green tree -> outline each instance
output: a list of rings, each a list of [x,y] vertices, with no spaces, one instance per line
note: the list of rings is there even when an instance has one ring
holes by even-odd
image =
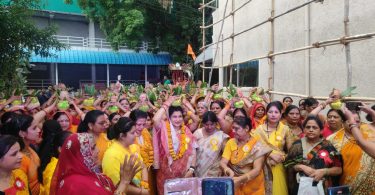
[[[78,0],[78,4],[82,8],[89,18],[99,22],[101,28],[111,43],[113,48],[117,49],[119,45],[126,44],[132,49],[136,49],[143,42],[152,42],[152,47],[150,50],[154,52],[163,51],[169,52],[172,56],[174,61],[185,62],[191,62],[191,58],[186,55],[186,49],[188,43],[192,44],[194,51],[197,52],[200,44],[201,36],[199,26],[202,24],[201,13],[198,9],[202,0],[171,0],[168,7],[162,7],[158,0]],[[65,0],[66,3],[73,3],[73,0]]]
[[[26,75],[29,71],[30,65],[29,60],[32,54],[40,55],[44,57],[51,56],[50,49],[60,50],[65,46],[52,36],[55,34],[55,27],[48,27],[44,29],[38,29],[31,20],[33,10],[38,10],[39,0],[11,0],[7,1],[0,1],[0,88],[1,96],[9,97],[15,88],[17,94],[23,93],[26,89]]]

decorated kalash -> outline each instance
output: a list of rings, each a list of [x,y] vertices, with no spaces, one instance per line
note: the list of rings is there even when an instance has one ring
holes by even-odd
[[[179,84],[183,86],[185,86],[193,77],[192,69],[192,65],[191,64],[187,64],[185,63],[181,65],[177,62],[176,64],[169,64],[169,67],[168,67],[171,73],[173,82],[175,84]]]

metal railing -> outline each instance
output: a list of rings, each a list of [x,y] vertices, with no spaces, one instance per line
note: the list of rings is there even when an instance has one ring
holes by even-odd
[[[58,41],[68,46],[79,47],[84,47],[99,48],[110,49],[112,48],[110,42],[109,43],[106,39],[100,38],[96,38],[80,37],[72,36],[54,35],[54,37],[56,37]],[[156,48],[158,46],[151,42],[142,42],[140,46],[134,49],[138,49],[142,51],[147,51],[147,50]],[[124,49],[129,49],[127,45],[122,45],[118,48],[119,50]]]
[[[107,80],[96,80],[95,83],[91,80],[79,80],[79,85],[81,89],[83,89],[85,85],[90,85],[94,84],[96,89],[105,89],[107,86]],[[145,82],[145,80],[120,80],[120,84],[121,83],[124,85],[129,85],[133,83],[140,84],[144,84]],[[116,80],[109,80],[110,83],[115,83],[118,81]]]
[[[28,89],[45,89],[52,85],[53,85],[53,83],[51,79],[27,79],[27,81],[26,85]]]

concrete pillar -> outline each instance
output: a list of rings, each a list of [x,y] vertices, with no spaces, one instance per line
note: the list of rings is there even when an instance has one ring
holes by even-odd
[[[107,77],[106,75],[107,81],[107,87],[110,87],[109,72],[109,64],[106,65],[106,69]]]
[[[55,63],[55,84],[57,85],[59,83],[58,70],[58,63]]]
[[[91,64],[91,77],[92,83],[94,83],[95,85],[96,81],[96,68],[95,64]]]
[[[91,18],[89,21],[89,39],[88,44],[89,42],[89,47],[95,47],[95,24],[93,20]]]
[[[56,83],[55,82],[55,67],[54,63],[50,63],[49,76],[51,83],[52,84]]]
[[[224,68],[219,68],[219,87],[222,88],[224,84]]]
[[[148,82],[148,78],[146,77],[148,77],[147,72],[147,65],[145,65],[145,87]]]

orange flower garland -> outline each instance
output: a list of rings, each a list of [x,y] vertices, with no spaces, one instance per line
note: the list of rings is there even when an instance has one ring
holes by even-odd
[[[147,129],[143,129],[141,135],[142,133],[142,135],[144,142],[145,143],[141,144],[136,140],[136,143],[140,146],[140,150],[141,156],[143,160],[147,167],[149,167],[153,164],[154,158],[153,148],[152,143],[152,139],[150,134],[149,134]]]
[[[182,125],[181,129],[180,140],[180,145],[179,149],[178,154],[176,154],[173,148],[172,137],[170,124],[168,121],[166,124],[168,139],[168,144],[170,155],[172,156],[173,160],[177,160],[183,157],[183,156],[185,152],[188,148],[188,144],[190,141],[190,139],[186,136],[185,131],[185,125]]]

